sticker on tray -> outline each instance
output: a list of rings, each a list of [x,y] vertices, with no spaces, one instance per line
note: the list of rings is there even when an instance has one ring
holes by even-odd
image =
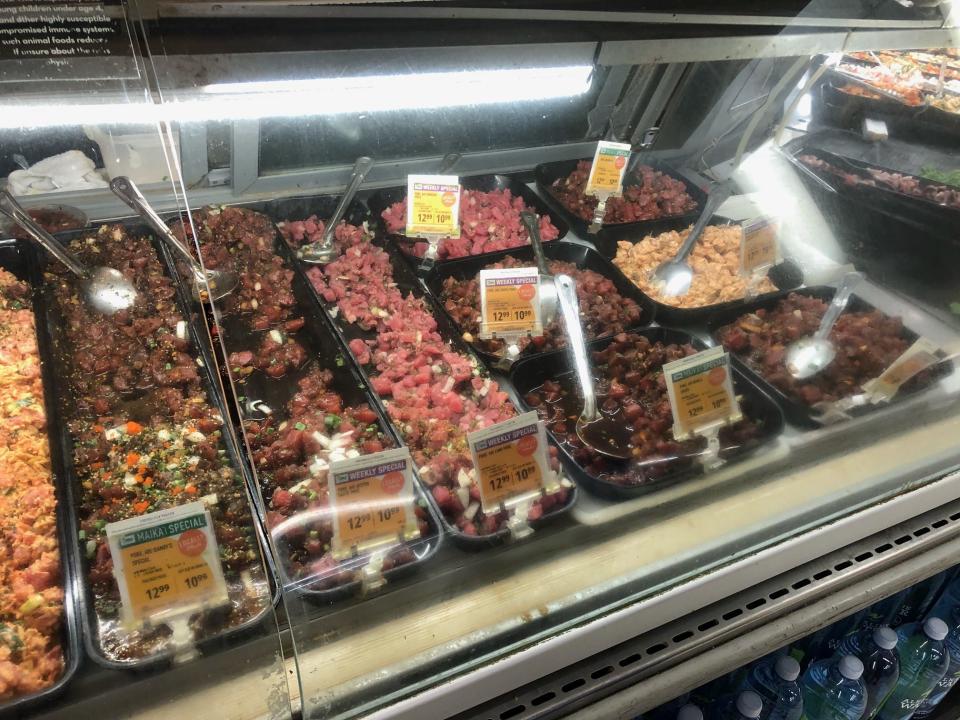
[[[757,218],[742,223],[741,258],[741,270],[744,275],[749,275],[768,268],[776,264],[779,258],[779,251],[776,222],[768,218]]]
[[[530,268],[506,268],[481,270],[479,276],[481,300],[481,324],[479,337],[484,339],[522,336],[526,335],[539,336],[543,334],[539,297],[539,270],[535,267]]]
[[[941,360],[939,349],[936,344],[925,338],[919,338],[878,377],[863,384],[863,388],[869,400],[873,402],[879,402],[889,400],[897,394],[901,386],[919,373],[937,363]]]
[[[458,176],[448,175],[407,175],[407,212],[406,235],[410,237],[459,237],[459,213],[461,189]]]
[[[729,354],[718,346],[663,365],[663,371],[674,421],[673,433],[676,440],[682,441],[694,434],[740,420],[742,416],[733,386]]]
[[[328,481],[330,504],[335,513],[332,549],[334,557],[340,559],[371,548],[413,539],[420,534],[414,507],[415,499],[411,457],[408,448],[398,448],[331,463],[329,468]]]
[[[157,511],[106,525],[106,532],[113,562],[113,571],[120,590],[122,605],[121,618],[126,627],[134,627],[151,618],[191,613],[204,606],[213,607],[229,601],[221,565],[217,541],[210,515],[203,502],[193,502],[178,507]]]
[[[604,141],[600,141],[597,146],[585,192],[586,194],[598,196],[603,195],[621,195],[623,179],[631,153],[631,148],[629,144]]]
[[[546,432],[536,412],[532,411],[467,435],[477,475],[482,508],[485,513],[496,512],[509,500],[518,500],[538,496],[550,474],[547,453]]]

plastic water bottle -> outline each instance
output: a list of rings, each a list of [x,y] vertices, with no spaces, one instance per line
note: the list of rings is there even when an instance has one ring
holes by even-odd
[[[909,588],[906,596],[891,624],[895,627],[905,624],[922,621],[930,611],[935,601],[940,594],[947,576],[947,572],[942,572]],[[936,616],[944,619],[948,615],[944,613]]]
[[[928,612],[927,617],[949,618],[953,609],[960,606],[960,574],[959,574],[945,584],[941,594]]]
[[[787,654],[776,657],[768,656],[752,666],[745,681],[746,687],[761,697],[764,706],[759,720],[799,720],[802,713],[802,697],[797,679],[800,673],[799,663]]]
[[[871,607],[859,611],[817,631],[811,636],[805,647],[804,663],[808,668],[811,663],[823,659],[828,659],[834,655],[844,637],[854,632],[863,625]]]
[[[870,606],[859,629],[871,631],[884,626],[893,627],[900,608],[906,598],[910,588],[907,588]]]
[[[921,704],[914,716],[914,720],[921,720],[929,717],[937,706],[960,679],[960,606],[955,606],[948,619],[949,633],[945,641],[950,660],[947,672],[931,693]]]
[[[733,702],[725,703],[715,715],[716,720],[756,720],[761,717],[764,709],[764,704],[760,696],[754,692],[748,690],[740,693]]]
[[[863,663],[853,655],[846,655],[841,657],[818,661],[812,664],[804,675],[801,684],[804,720],[861,720],[866,706],[866,690],[861,677],[863,673]]]
[[[676,720],[704,720],[704,714],[698,706],[688,703],[680,708],[676,716]]]
[[[867,701],[863,720],[872,720],[877,714],[896,686],[900,675],[899,657],[896,648],[899,639],[897,633],[888,627],[881,627],[871,631],[867,630],[845,637],[838,651],[844,655],[855,655],[864,665],[863,681],[867,692]]]
[[[894,690],[877,716],[881,720],[909,720],[946,674],[950,659],[943,640],[948,636],[948,627],[944,621],[936,617],[930,617],[921,625],[916,623],[900,627],[897,631],[900,639],[899,655],[900,659],[900,677]]]
[[[675,720],[677,714],[681,708],[689,703],[690,693],[685,693],[650,711],[645,716],[645,720]]]

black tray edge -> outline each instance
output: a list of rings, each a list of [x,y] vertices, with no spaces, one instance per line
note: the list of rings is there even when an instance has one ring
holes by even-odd
[[[41,691],[9,700],[0,706],[0,717],[21,717],[23,713],[55,699],[64,692],[79,668],[83,657],[82,629],[80,619],[80,575],[70,548],[79,541],[72,516],[72,499],[66,472],[66,463],[60,436],[62,427],[55,388],[51,346],[44,325],[46,318],[42,288],[42,278],[34,248],[25,241],[4,238],[0,243],[0,251],[13,250],[23,262],[24,278],[31,286],[31,297],[43,389],[53,486],[57,497],[56,521],[58,526],[57,539],[60,558],[61,584],[64,593],[62,626],[64,662],[63,672],[53,684]]]

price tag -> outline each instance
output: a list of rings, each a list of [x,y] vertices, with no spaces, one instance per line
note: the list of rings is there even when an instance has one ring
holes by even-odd
[[[539,494],[546,484],[546,478],[550,477],[545,430],[536,412],[532,411],[467,435],[477,474],[483,512],[497,512],[506,501],[517,501]]]
[[[743,275],[750,275],[775,265],[779,258],[779,251],[776,223],[768,218],[758,218],[742,223],[741,257],[741,270]]]
[[[733,388],[729,354],[718,346],[670,363],[663,365],[663,371],[674,420],[673,433],[676,440],[681,441],[686,439],[692,434],[739,420],[743,417]]]
[[[407,182],[407,205],[406,236],[411,237],[460,237],[459,221],[460,189],[458,176],[446,175],[409,175]]]
[[[863,388],[869,400],[876,402],[888,400],[894,397],[901,386],[920,372],[940,361],[940,349],[928,339],[920,337],[877,378],[864,383]]]
[[[597,146],[585,192],[590,195],[600,196],[621,195],[624,174],[631,154],[631,148],[630,144],[600,141]]]
[[[332,463],[328,475],[329,498],[336,515],[332,548],[334,557],[340,559],[379,545],[387,545],[418,537],[419,530],[414,508],[415,499],[412,472],[412,461],[408,449],[402,447]]]
[[[219,605],[229,601],[220,561],[218,547],[210,515],[202,502],[193,502],[186,505],[150,513],[107,525],[106,532],[113,562],[113,571],[119,587],[122,603],[121,621],[128,627],[133,627],[157,615],[187,614],[204,605]]]
[[[538,336],[543,335],[539,297],[539,272],[537,267],[529,268],[488,269],[480,271],[479,280],[481,296],[481,325],[479,337],[485,339],[496,337],[519,336],[527,335]]]

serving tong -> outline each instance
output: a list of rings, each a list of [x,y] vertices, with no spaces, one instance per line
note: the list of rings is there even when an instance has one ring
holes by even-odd
[[[134,182],[125,176],[119,176],[110,181],[110,187],[113,193],[126,204],[156,232],[160,240],[177,253],[188,265],[193,278],[192,291],[194,299],[201,301],[217,301],[229,295],[238,285],[239,280],[236,274],[227,270],[205,269],[195,257],[188,246],[177,237],[147,201]]]
[[[140,295],[130,280],[117,269],[103,266],[87,267],[71,252],[48,232],[34,221],[7,190],[0,192],[0,212],[17,224],[38,244],[52,254],[79,278],[87,299],[92,307],[98,312],[105,315],[111,315],[134,306]]]

